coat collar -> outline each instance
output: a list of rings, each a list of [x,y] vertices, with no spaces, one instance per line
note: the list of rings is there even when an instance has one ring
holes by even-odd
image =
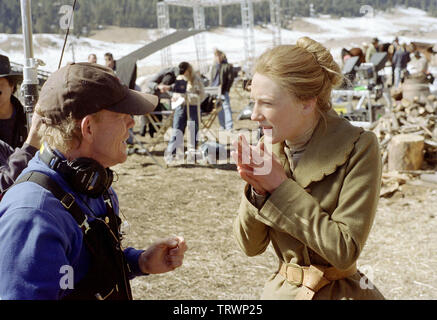
[[[293,173],[290,172],[290,167],[284,151],[285,142],[279,143],[273,146],[273,151],[279,158],[289,177],[292,175],[295,180],[304,188],[308,187],[311,182],[321,181],[324,177],[333,173],[340,166],[344,164],[347,160],[361,134],[364,130],[361,128],[353,126],[346,120],[339,117],[335,111],[331,110],[326,115],[326,123],[322,118],[320,121]]]

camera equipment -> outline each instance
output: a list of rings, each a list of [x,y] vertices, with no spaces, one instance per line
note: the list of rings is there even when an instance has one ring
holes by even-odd
[[[21,0],[21,9],[22,23],[23,37],[25,56],[25,61],[23,71],[23,82],[21,91],[24,97],[24,110],[26,114],[28,133],[30,130],[31,122],[33,111],[38,99],[38,86],[39,82],[37,69],[39,65],[44,65],[41,60],[34,59],[33,54],[32,29],[31,8],[30,0]]]

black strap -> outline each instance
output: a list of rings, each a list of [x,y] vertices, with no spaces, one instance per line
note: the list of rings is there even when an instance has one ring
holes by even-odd
[[[66,210],[68,210],[80,227],[85,234],[89,230],[89,226],[87,217],[77,203],[74,196],[70,193],[64,191],[55,181],[45,174],[40,172],[32,171],[25,174],[16,181],[14,185],[24,182],[28,181],[36,183],[43,187],[49,191],[59,200]]]
[[[65,192],[57,183],[44,173],[33,171],[25,174],[16,181],[15,184],[30,181],[38,184],[52,193],[61,203],[64,207],[73,217],[81,228],[84,235],[84,240],[93,258],[91,265],[90,270],[77,286],[77,290],[69,294],[65,299],[93,299],[97,297],[95,292],[105,288],[109,285],[110,288],[116,288],[116,292],[111,291],[110,295],[110,299],[123,299],[132,300],[131,288],[128,278],[129,267],[123,253],[120,244],[119,226],[120,222],[119,217],[115,214],[110,194],[106,191],[103,195],[107,211],[106,215],[109,219],[108,223],[100,219],[96,219],[88,224],[87,216],[78,205],[74,197],[71,193]],[[115,277],[110,279],[102,278],[102,274],[108,274],[102,271],[102,267],[109,270]],[[103,231],[103,239],[100,231]],[[87,234],[90,229],[92,231]]]

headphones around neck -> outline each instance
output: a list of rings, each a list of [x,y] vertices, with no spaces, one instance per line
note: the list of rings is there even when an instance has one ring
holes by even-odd
[[[70,185],[76,192],[84,194],[93,198],[97,198],[109,189],[113,181],[113,172],[109,168],[105,168],[94,159],[83,157],[69,161],[61,158],[53,152],[46,142],[41,146],[39,158],[51,168],[64,176]]]

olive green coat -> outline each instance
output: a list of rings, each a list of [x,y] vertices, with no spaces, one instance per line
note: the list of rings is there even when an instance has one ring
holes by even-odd
[[[347,121],[339,117],[333,110],[327,113],[326,122],[322,119],[316,129],[294,171],[290,171],[289,163],[283,150],[284,143],[273,145],[273,151],[279,158],[289,178],[274,191],[259,210],[250,203],[247,196],[251,189],[246,185],[237,217],[234,224],[234,233],[238,243],[244,252],[249,256],[261,255],[271,243],[280,261],[305,266],[314,264],[346,269],[356,262],[364,246],[372,226],[379,197],[381,182],[381,161],[378,141],[374,134],[352,125]],[[348,278],[332,282],[317,292],[313,299],[379,299],[384,298],[377,289],[361,289],[360,283],[369,285],[359,272]],[[300,287],[288,282],[276,271],[266,283],[261,299],[294,299]]]

